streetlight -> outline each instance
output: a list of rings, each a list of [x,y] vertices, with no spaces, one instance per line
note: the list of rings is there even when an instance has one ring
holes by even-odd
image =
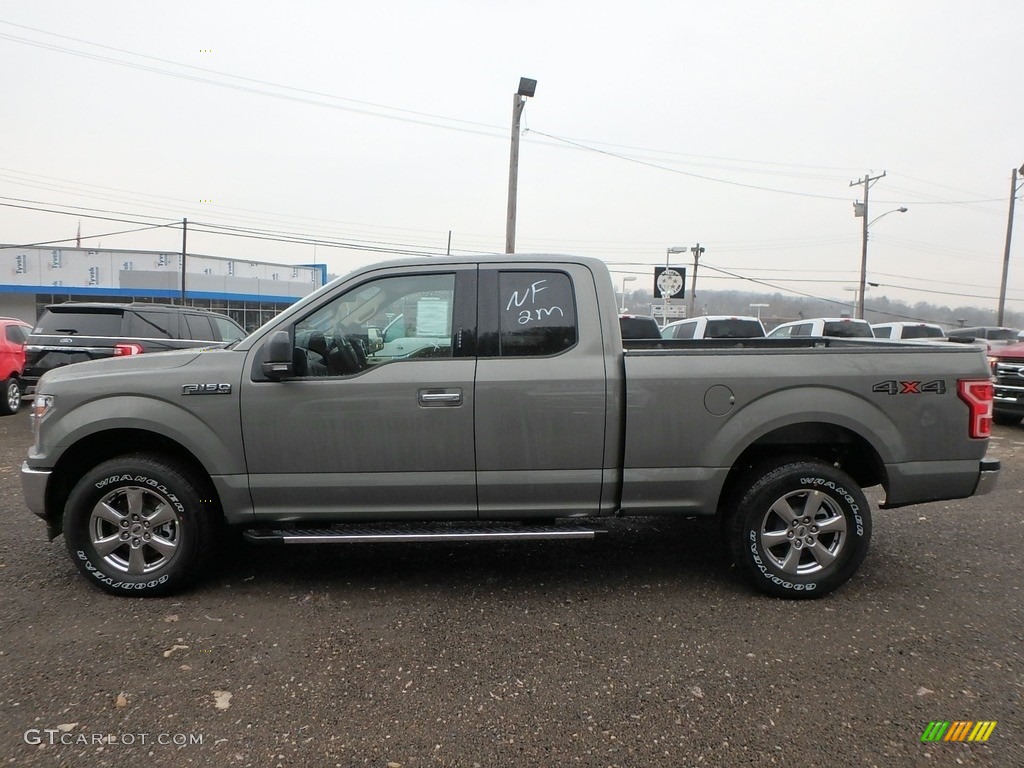
[[[626,283],[637,280],[635,275],[627,275],[622,278],[623,283],[622,288],[622,295],[620,312],[625,312],[626,310],[625,302],[626,290]]]
[[[871,224],[892,213],[906,213],[909,208],[901,207],[888,211],[876,217],[869,222],[866,217],[868,211],[866,197],[864,203],[854,202],[854,217],[864,217],[862,232],[862,253],[859,286],[857,294],[857,309],[856,316],[859,320],[864,318],[864,299],[866,282],[867,262],[867,253],[868,231]]]
[[[761,318],[761,309],[770,307],[770,305],[766,303],[751,303],[749,306],[752,308],[756,308],[756,315],[758,320],[762,319]]]
[[[528,97],[534,97],[537,81],[529,78],[521,78],[518,90],[513,98],[509,181],[505,253],[515,253],[515,241],[518,169],[520,126],[521,115]]]

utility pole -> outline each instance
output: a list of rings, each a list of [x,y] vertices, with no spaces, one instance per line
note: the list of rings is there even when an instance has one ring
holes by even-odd
[[[185,306],[186,300],[186,253],[187,231],[187,218],[183,218],[183,234],[182,241],[181,264],[181,300],[182,306]]]
[[[690,249],[694,256],[694,266],[691,284],[691,290],[687,317],[694,317],[695,306],[697,271],[700,256],[704,253],[705,249],[698,243]]]
[[[866,279],[867,259],[868,225],[868,198],[870,183],[884,177],[887,173],[883,171],[880,175],[872,177],[866,173],[864,178],[855,182],[850,182],[849,186],[864,185],[863,193],[864,197],[862,207],[859,214],[855,211],[855,215],[863,216],[862,234],[861,265],[856,318],[864,319],[864,300]]]
[[[1003,326],[1005,299],[1007,284],[1014,212],[1016,196],[1019,190],[1017,183],[1018,173],[1024,174],[1024,165],[1019,169],[1013,169],[1012,174],[1010,192],[1009,209],[1002,270],[1000,291],[996,325]]]

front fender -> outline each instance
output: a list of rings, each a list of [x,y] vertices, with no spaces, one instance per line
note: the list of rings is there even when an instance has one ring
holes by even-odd
[[[136,430],[154,432],[178,443],[193,455],[209,474],[245,474],[245,463],[241,437],[237,396],[206,396],[189,398],[189,409],[170,401],[139,395],[120,395],[95,398],[77,405],[67,412],[58,412],[59,418],[43,420],[40,444],[45,447],[46,455],[30,456],[35,465],[54,466],[64,452],[77,443],[97,433],[115,430]]]

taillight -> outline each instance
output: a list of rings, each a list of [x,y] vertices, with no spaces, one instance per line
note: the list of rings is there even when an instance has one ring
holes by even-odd
[[[988,438],[991,434],[994,388],[992,382],[987,379],[981,380],[958,380],[958,395],[970,408],[969,434],[970,438]]]
[[[132,343],[119,343],[114,346],[114,356],[128,356],[140,354],[144,351],[142,346],[140,344]]]

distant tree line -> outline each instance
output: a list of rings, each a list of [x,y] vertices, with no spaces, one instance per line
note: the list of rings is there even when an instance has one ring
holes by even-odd
[[[759,309],[761,318],[768,330],[780,323],[814,317],[855,316],[856,308],[852,293],[849,299],[830,300],[788,295],[777,293],[769,294],[739,291],[720,291],[708,290],[699,292],[695,313],[699,315],[742,315],[757,316],[758,310],[750,304],[769,304]],[[948,307],[922,302],[911,304],[881,296],[869,297],[865,304],[865,318],[872,323],[899,321],[913,321],[937,323],[948,329],[967,326],[996,325],[996,310],[969,306]],[[652,294],[645,289],[626,292],[625,303],[628,311],[637,314],[651,314]],[[1024,328],[1024,313],[1005,310],[1003,326]]]

